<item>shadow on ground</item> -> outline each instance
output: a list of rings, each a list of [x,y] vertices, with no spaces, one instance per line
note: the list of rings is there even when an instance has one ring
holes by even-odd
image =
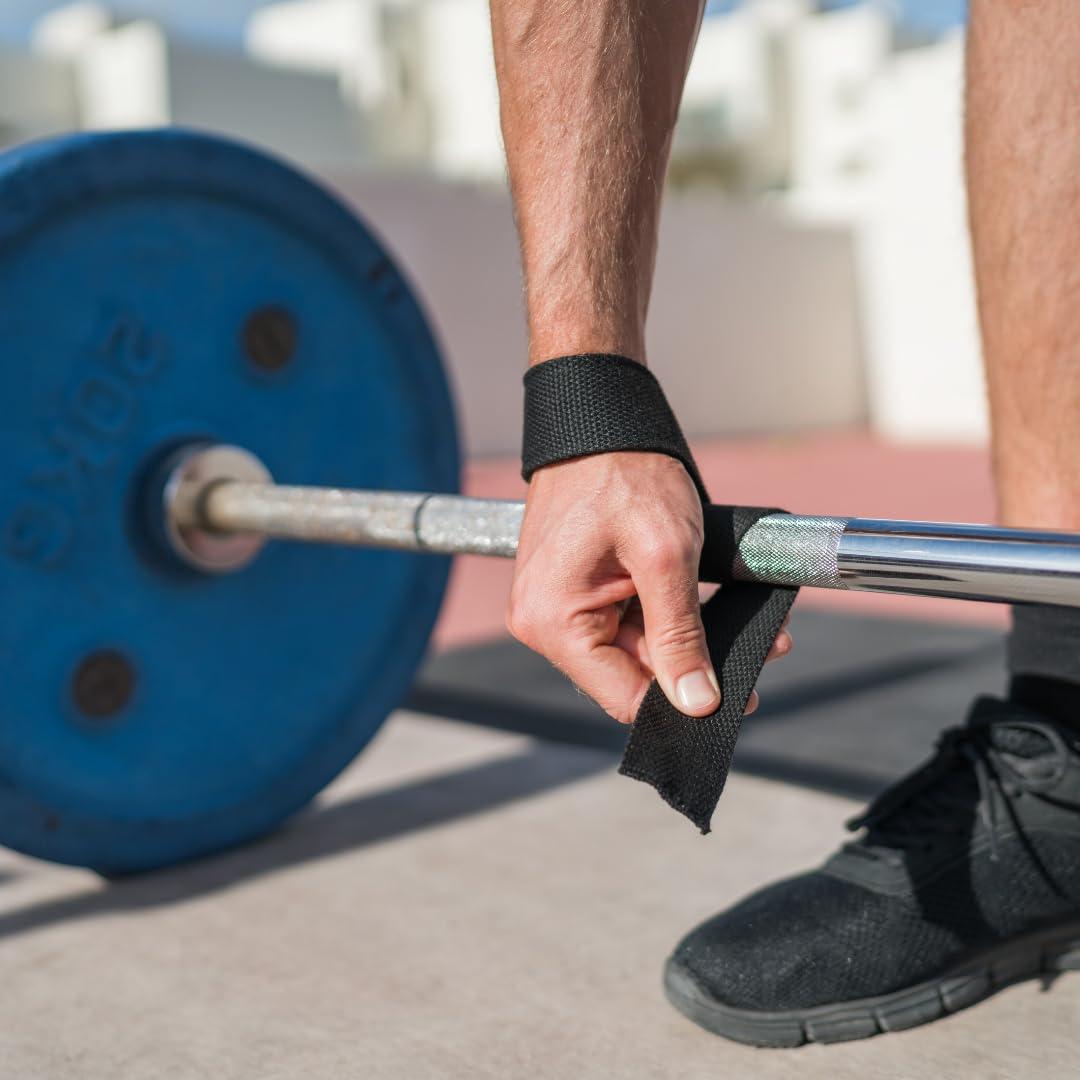
[[[420,712],[532,736],[541,741],[522,752],[326,806],[315,805],[263,840],[221,855],[163,871],[111,881],[101,887],[0,914],[0,938],[69,920],[133,911],[207,895],[286,868],[387,841],[418,831],[498,808],[613,768],[626,734],[544,662],[512,641],[502,640],[432,657],[422,672],[407,706]],[[1000,634],[980,629],[797,611],[791,625],[797,648],[789,658],[769,666],[761,685],[762,709],[745,723],[734,765],[740,771],[845,796],[865,799],[927,755],[937,731],[960,720],[975,693],[998,690],[1002,677]]]
[[[961,722],[975,694],[999,691],[1003,680],[1001,635],[994,631],[963,626],[838,615],[796,609],[791,628],[796,647],[788,657],[767,666],[760,684],[762,706],[744,725],[734,763],[737,770],[851,797],[866,798],[927,755],[939,730]],[[510,639],[501,640],[450,652],[430,659],[407,704],[417,711],[560,742],[620,753],[626,734],[547,663]]]
[[[283,869],[388,841],[413,832],[486,812],[595,774],[611,767],[608,755],[576,751],[566,747],[539,746],[508,756],[323,807],[314,805],[272,835],[232,851],[165,870],[116,879],[77,895],[37,903],[0,915],[0,938],[69,920],[129,912],[204,896]]]

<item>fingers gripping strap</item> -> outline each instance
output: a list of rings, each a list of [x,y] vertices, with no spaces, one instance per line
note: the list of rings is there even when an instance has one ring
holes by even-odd
[[[651,684],[635,718],[620,767],[620,773],[651,784],[668,803],[689,818],[704,834],[709,831],[711,818],[726,782],[742,721],[743,714],[766,659],[797,594],[797,588],[729,581],[701,608],[710,656],[721,687],[721,708],[704,718],[686,717],[669,702],[655,681]],[[726,518],[733,532],[722,545],[733,553],[744,532],[759,518],[776,510],[718,507],[710,515],[710,525]],[[713,577],[730,579],[731,561],[721,571],[714,566]]]
[[[722,706],[706,718],[685,717],[668,701],[654,680],[636,716],[620,768],[621,773],[651,784],[666,801],[706,833],[726,781],[745,708],[764,663],[798,589],[730,581],[735,552],[744,532],[769,510],[709,507],[707,540],[703,558],[711,580],[729,580],[701,610],[710,654],[721,686]],[[535,366],[525,375],[525,407],[522,474],[527,481],[542,466],[588,454],[632,450],[666,453],[683,463],[708,507],[708,494],[680,428],[655,377],[645,367],[625,357],[596,354],[561,357]]]
[[[668,454],[683,463],[705,502],[704,486],[681,429],[655,376],[644,366],[626,357],[602,354],[584,354],[553,359],[532,367],[524,376],[525,394],[522,463],[522,475],[526,481],[540,467],[579,456],[618,451],[650,451]]]

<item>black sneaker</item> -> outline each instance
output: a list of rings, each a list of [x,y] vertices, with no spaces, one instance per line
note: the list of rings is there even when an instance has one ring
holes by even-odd
[[[966,726],[944,732],[934,758],[882,794],[849,828],[866,831],[815,871],[770,886],[697,927],[679,945],[665,968],[667,998],[682,1012],[708,1030],[743,1043],[777,1047],[855,1039],[924,1024],[968,1006],[1019,980],[1080,968],[1080,740],[1073,731],[1021,706],[985,698],[976,702]]]

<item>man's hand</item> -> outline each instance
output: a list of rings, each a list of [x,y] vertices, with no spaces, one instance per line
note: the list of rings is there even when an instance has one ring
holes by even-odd
[[[645,363],[645,316],[652,282],[661,191],[682,89],[706,0],[662,4],[628,0],[490,0],[503,132],[525,273],[530,363],[580,353],[615,354]],[[662,453],[621,452],[588,456],[545,467],[532,475],[507,625],[515,636],[544,655],[618,720],[631,723],[654,674],[671,703],[688,715],[705,716],[720,703],[699,613],[697,575],[702,539],[702,514],[698,493],[681,463]],[[786,653],[791,640],[781,632],[770,656]]]
[[[698,568],[703,538],[702,510],[698,494],[683,465],[665,453],[617,452],[584,457],[543,468],[532,477],[519,547],[507,625],[515,637],[545,656],[617,721],[631,723],[654,676],[668,699],[684,714],[704,717],[719,707],[720,695],[707,650],[699,609]],[[769,657],[783,655],[790,647],[790,637],[782,631]]]

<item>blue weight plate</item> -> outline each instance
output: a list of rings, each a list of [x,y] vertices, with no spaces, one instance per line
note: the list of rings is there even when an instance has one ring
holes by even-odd
[[[418,304],[386,253],[352,214],[317,184],[260,151],[203,134],[167,130],[68,137],[20,148],[0,158],[0,647],[0,842],[38,856],[116,873],[155,867],[219,849],[261,833],[304,804],[354,757],[405,693],[427,642],[445,585],[449,561],[440,557],[273,543],[244,571],[214,578],[171,565],[147,541],[139,513],[141,479],[169,448],[196,437],[237,444],[258,454],[280,482],[407,490],[456,491],[458,456],[451,400],[435,344]]]

